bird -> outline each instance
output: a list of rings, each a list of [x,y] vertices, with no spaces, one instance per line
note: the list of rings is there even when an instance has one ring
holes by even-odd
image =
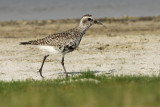
[[[55,33],[41,39],[33,40],[26,42],[20,42],[20,45],[31,45],[38,46],[40,50],[45,50],[47,53],[44,57],[40,68],[38,72],[39,72],[41,77],[44,78],[44,76],[42,74],[42,69],[46,59],[47,59],[47,57],[53,54],[60,53],[62,56],[61,64],[62,66],[66,77],[68,77],[68,74],[65,67],[64,63],[64,59],[66,54],[75,50],[79,45],[83,36],[89,28],[90,27],[95,24],[102,25],[103,25],[100,21],[96,20],[93,16],[89,14],[86,14],[82,16],[78,25],[75,27],[66,31],[61,32],[59,33]]]

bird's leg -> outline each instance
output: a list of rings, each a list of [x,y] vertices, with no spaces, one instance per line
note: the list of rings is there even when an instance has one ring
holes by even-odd
[[[64,54],[62,57],[62,62],[61,63],[65,72],[66,76],[67,79],[68,75],[64,65]]]
[[[44,63],[46,59],[49,55],[45,55],[47,56],[44,56],[42,64],[39,70],[40,74],[41,77],[44,78],[42,74],[42,70]]]

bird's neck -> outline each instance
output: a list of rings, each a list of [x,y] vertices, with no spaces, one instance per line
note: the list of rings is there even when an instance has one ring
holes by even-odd
[[[80,23],[76,28],[77,30],[83,33],[85,33],[88,29],[90,26],[88,25],[84,25]]]

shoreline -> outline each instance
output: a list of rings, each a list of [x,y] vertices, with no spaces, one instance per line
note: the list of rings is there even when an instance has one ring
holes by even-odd
[[[38,20],[29,20],[23,19],[25,20],[21,19],[23,20],[14,20],[0,21],[0,25],[2,26],[6,24],[7,25],[9,25],[10,22],[10,25],[21,24],[35,24],[40,25],[49,24],[54,22],[61,23],[63,22],[68,23],[72,23],[79,22],[80,19],[78,18],[74,19],[76,18],[69,18],[65,19],[54,19]],[[122,22],[120,23],[131,22],[146,21],[160,21],[160,15],[156,16],[142,16],[138,17],[134,16],[129,16],[115,17],[111,17],[97,18],[99,20],[103,22],[105,21],[105,22],[109,23]]]

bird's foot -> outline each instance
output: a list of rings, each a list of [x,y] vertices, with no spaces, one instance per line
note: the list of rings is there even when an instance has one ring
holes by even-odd
[[[42,69],[39,69],[38,73],[39,72],[41,77],[44,79],[44,76],[42,74]]]

